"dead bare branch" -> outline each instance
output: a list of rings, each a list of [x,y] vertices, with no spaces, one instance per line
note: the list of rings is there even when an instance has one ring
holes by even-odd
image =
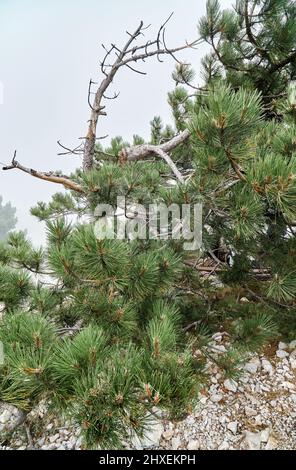
[[[69,148],[65,146],[59,141],[57,141],[58,145],[63,149],[67,151],[65,152],[58,153],[58,156],[73,154],[74,155],[78,155],[82,153],[83,151],[81,147],[82,147],[82,143],[77,146],[76,148],[72,149]]]
[[[20,164],[16,159],[16,150],[15,152],[11,164],[2,168],[5,171],[13,169],[18,169],[26,173],[39,179],[59,184],[63,185],[66,188],[84,194],[85,192],[81,186],[73,181],[68,176],[62,175],[58,175],[52,172],[42,172],[34,170],[35,169],[28,168]]]
[[[120,94],[120,92],[115,93],[117,92],[115,92],[113,96],[111,97],[106,96],[105,94],[103,95],[104,99],[111,100],[113,100],[117,98]]]
[[[156,154],[166,162],[171,169],[174,174],[180,183],[184,183],[184,179],[181,173],[169,155],[160,148],[154,146],[153,151]]]
[[[158,146],[151,145],[147,144],[138,145],[138,146],[129,147],[125,149],[125,159],[128,161],[135,161],[143,159],[152,154],[157,152],[158,148],[166,153],[170,153],[173,150],[179,145],[185,142],[189,137],[191,133],[187,129],[182,132],[174,137],[170,140],[163,143]]]
[[[163,55],[169,55],[176,60],[175,53],[195,46],[202,40],[198,39],[190,43],[186,41],[184,45],[174,48],[168,48],[165,41],[165,28],[172,15],[162,24],[158,32],[156,39],[147,41],[143,44],[135,45],[135,42],[139,36],[143,36],[146,29],[142,21],[133,34],[127,32],[129,37],[125,45],[121,49],[112,43],[109,49],[102,45],[106,53],[100,65],[102,73],[104,77],[93,94],[91,87],[97,83],[90,80],[88,88],[88,101],[91,111],[87,135],[79,139],[84,139],[84,143],[73,149],[65,146],[58,140],[58,145],[66,152],[62,152],[58,155],[67,155],[71,154],[83,156],[83,170],[88,171],[93,167],[95,158],[95,145],[97,141],[105,138],[108,136],[96,137],[98,117],[106,115],[105,108],[103,101],[117,98],[119,93],[115,93],[113,97],[106,94],[107,90],[112,83],[115,76],[121,68],[126,67],[137,73],[146,74],[131,65],[154,56],[158,58]],[[162,158],[169,166],[179,182],[184,182],[184,178],[169,155],[172,150],[187,140],[190,134],[187,129],[170,140],[157,146],[146,144],[127,148],[121,153],[120,158],[127,161],[136,161],[153,155]],[[81,194],[85,194],[83,187],[71,179],[67,176],[51,172],[38,171],[34,169],[25,167],[16,160],[16,151],[10,165],[3,166],[3,170],[17,169],[39,179],[63,185],[66,188],[77,192]],[[94,94],[94,99],[91,103],[91,95]],[[110,59],[111,64],[106,63],[108,59]],[[112,63],[111,56],[115,57]]]
[[[100,65],[102,73],[104,77],[94,94],[95,96],[92,104],[90,101],[91,87],[94,82],[90,81],[88,92],[88,101],[91,108],[88,130],[85,140],[83,154],[83,167],[84,171],[88,171],[93,167],[94,161],[94,153],[98,120],[100,116],[106,115],[105,107],[102,103],[104,99],[110,99],[106,95],[106,91],[112,83],[116,74],[121,68],[126,67],[135,72],[145,76],[146,73],[131,65],[141,61],[145,61],[145,59],[156,56],[160,61],[160,56],[165,55],[169,55],[179,63],[178,59],[174,56],[178,52],[196,46],[200,40],[196,40],[190,43],[186,42],[184,45],[174,48],[168,48],[165,41],[165,28],[172,16],[172,13],[167,20],[162,24],[158,32],[156,39],[147,41],[143,44],[135,45],[135,42],[139,36],[142,36],[147,28],[142,21],[134,33],[127,32],[129,38],[125,45],[121,48],[113,44],[108,48],[102,45],[106,53]],[[111,60],[111,64],[107,64],[107,60]],[[113,55],[114,61],[110,59]],[[165,148],[160,150],[166,152]],[[114,99],[119,95],[115,94]]]
[[[123,149],[119,155],[121,163],[142,160],[154,154],[158,156],[164,160],[172,170],[174,174],[177,178],[179,182],[184,183],[184,178],[171,158],[170,159],[169,153],[178,146],[183,143],[189,138],[190,134],[189,130],[184,130],[184,131],[163,144],[157,145],[144,144]]]

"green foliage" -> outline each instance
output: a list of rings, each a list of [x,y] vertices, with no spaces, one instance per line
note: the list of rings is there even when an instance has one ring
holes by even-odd
[[[234,339],[236,341],[240,344],[244,344],[245,348],[250,351],[256,351],[268,343],[268,341],[276,337],[277,333],[277,329],[276,325],[268,314],[262,313],[258,313],[248,318],[244,318],[237,321],[234,325],[235,332]]]
[[[54,325],[46,320],[39,314],[24,313],[23,311],[13,311],[6,315],[0,330],[0,339],[4,345],[5,364],[2,371],[1,390],[1,399],[5,400],[24,410],[30,410],[33,403],[44,397],[46,392],[49,387],[49,377],[48,370],[51,357],[51,353],[55,344],[55,338]]]
[[[17,222],[17,220],[15,216],[16,210],[10,203],[8,203],[4,205],[2,196],[0,196],[0,241],[5,239],[7,236],[8,232],[14,228]]]
[[[251,93],[241,89],[236,93],[229,88],[223,86],[210,92],[205,101],[205,106],[201,108],[198,114],[193,116],[191,121],[192,131],[197,146],[202,148],[206,147],[207,152],[212,152],[226,158],[235,160],[250,156],[251,150],[249,141],[260,126],[262,119],[262,110],[260,104],[260,96],[257,92]]]
[[[206,14],[199,22],[199,31],[202,38],[213,48],[213,61],[217,60],[222,67],[229,83],[236,89],[241,86],[261,91],[266,104],[270,106],[272,98],[283,92],[291,80],[295,79],[295,40],[296,36],[295,15],[295,2],[291,0],[276,1],[239,0],[235,9],[222,11],[218,0],[208,0]],[[273,117],[275,113],[267,111],[266,116]]]
[[[77,170],[70,178],[82,186],[84,193],[57,193],[48,204],[39,202],[31,213],[46,222],[47,242],[45,249],[35,249],[23,232],[11,233],[0,245],[0,294],[1,310],[0,339],[4,344],[5,362],[0,368],[0,398],[28,411],[43,398],[81,427],[86,447],[118,448],[132,435],[143,436],[149,424],[155,405],[177,420],[190,411],[198,398],[199,389],[206,386],[208,365],[213,362],[229,377],[238,378],[250,353],[262,349],[268,342],[283,335],[295,339],[296,278],[295,274],[296,244],[295,130],[296,126],[295,61],[295,1],[239,0],[235,9],[222,11],[217,0],[209,0],[206,15],[199,23],[200,35],[212,47],[200,66],[204,86],[196,86],[196,74],[190,66],[179,63],[173,74],[176,87],[167,96],[174,120],[174,127],[164,125],[160,117],[152,119],[149,144],[160,145],[187,128],[191,137],[169,153],[186,181],[183,185],[177,181],[169,166],[154,154],[142,161],[124,162],[124,148],[145,144],[145,140],[134,134],[132,144],[117,136],[106,146],[96,144],[94,168],[90,171]],[[108,204],[111,209],[117,208],[117,196],[125,196],[130,206],[140,203],[145,210],[149,204],[203,204],[203,246],[196,252],[184,251],[183,240],[163,240],[159,230],[152,240],[99,239],[96,229],[105,216],[96,213],[97,204]],[[219,331],[224,333],[225,354],[216,350],[211,337]]]
[[[0,301],[5,303],[12,307],[20,305],[24,299],[28,296],[31,290],[32,286],[30,276],[27,272],[23,271],[16,271],[8,267],[0,265]]]
[[[296,272],[292,272],[287,274],[283,276],[276,274],[273,279],[269,286],[268,292],[268,296],[280,302],[289,302],[295,298],[296,294]]]

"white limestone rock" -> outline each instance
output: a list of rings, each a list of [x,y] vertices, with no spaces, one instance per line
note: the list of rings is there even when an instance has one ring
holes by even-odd
[[[221,394],[212,394],[210,398],[213,403],[218,403],[223,399],[223,395]]]
[[[277,441],[274,436],[270,435],[267,443],[265,447],[265,450],[273,450],[277,449],[278,442]]]
[[[164,431],[162,435],[163,438],[167,441],[171,440],[172,436],[173,438],[174,432],[173,430],[166,430],[168,431]]]
[[[230,446],[228,442],[226,441],[224,441],[219,445],[218,450],[228,450]]]
[[[261,433],[254,433],[249,431],[245,431],[245,443],[247,447],[248,450],[260,450],[261,446]]]
[[[293,350],[296,349],[296,340],[294,340],[290,342],[289,345],[289,350]]]
[[[159,443],[164,430],[163,425],[160,420],[155,419],[151,422],[148,430],[144,438],[140,439],[137,437],[134,438],[131,443],[137,450],[147,449],[155,447],[159,447]]]
[[[270,428],[267,428],[261,431],[261,442],[266,443],[268,442],[270,434]]]
[[[190,440],[187,446],[188,451],[189,450],[196,450],[200,449],[200,442],[197,440]]]
[[[276,356],[281,359],[284,359],[289,356],[289,353],[283,349],[280,349],[276,351]]]
[[[179,448],[181,444],[181,440],[180,436],[177,436],[172,439],[172,449],[175,450],[179,449]]]
[[[256,410],[248,406],[246,406],[245,409],[245,415],[248,417],[256,416],[258,414]]]
[[[245,363],[244,370],[250,373],[251,374],[256,374],[261,364],[259,359],[257,358],[252,358],[246,365]]]
[[[262,358],[262,368],[265,372],[271,376],[272,374],[273,376],[274,370],[274,369],[272,365],[269,360],[268,360],[264,358],[263,360]]]
[[[233,421],[229,423],[228,422],[227,429],[229,430],[235,435],[237,433],[238,423],[237,421]]]
[[[11,420],[12,414],[8,409],[3,409],[5,410],[1,413],[0,418],[0,423],[5,425],[6,424]]]
[[[235,381],[230,379],[226,379],[224,382],[224,386],[227,390],[233,392],[234,394],[237,390],[238,385]]]

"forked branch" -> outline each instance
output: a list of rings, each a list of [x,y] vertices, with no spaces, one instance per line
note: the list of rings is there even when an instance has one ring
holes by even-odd
[[[182,132],[170,140],[162,144],[158,145],[143,144],[138,146],[128,147],[123,150],[120,155],[120,158],[122,162],[126,161],[127,162],[142,160],[148,157],[148,156],[155,155],[163,159],[169,166],[179,182],[183,183],[184,179],[182,175],[173,161],[169,155],[170,152],[183,143],[190,137],[190,133],[187,129]]]
[[[92,169],[94,165],[95,148],[96,140],[101,139],[97,135],[97,125],[99,117],[106,114],[104,100],[117,99],[118,93],[110,96],[106,93],[118,71],[123,67],[127,67],[133,71],[142,74],[135,64],[151,57],[156,57],[161,62],[160,56],[169,55],[180,64],[174,55],[178,52],[195,46],[201,41],[199,39],[175,48],[168,48],[166,44],[165,35],[166,26],[172,15],[162,24],[155,39],[146,41],[138,46],[135,42],[140,36],[144,36],[144,31],[149,28],[144,26],[142,21],[133,34],[127,32],[128,39],[125,45],[120,48],[113,44],[108,49],[103,45],[105,55],[100,65],[104,77],[94,93],[91,88],[97,84],[91,80],[88,89],[88,101],[91,111],[87,135],[83,137],[84,143],[73,149],[67,147],[58,142],[63,151],[60,155],[81,155],[83,159],[83,170],[87,171]],[[146,144],[127,148],[121,153],[120,158],[125,161],[130,162],[140,160],[152,155],[162,158],[169,166],[179,182],[184,182],[183,176],[169,155],[172,150],[187,140],[190,134],[187,129],[170,140],[158,146]],[[11,164],[3,167],[3,170],[17,169],[39,179],[62,185],[66,188],[77,192],[81,194],[85,194],[84,188],[67,176],[51,172],[44,172],[25,167],[17,161],[15,152]],[[92,102],[91,95],[95,95]]]
[[[182,132],[165,143],[158,145],[143,144],[143,145],[129,147],[124,149],[120,154],[120,158],[122,162],[131,162],[141,160],[143,160],[149,156],[155,155],[163,159],[169,166],[179,182],[183,183],[184,179],[181,173],[169,155],[169,153],[189,138],[190,133],[187,129]],[[72,190],[81,194],[85,194],[84,188],[65,175],[61,175],[51,172],[44,172],[25,167],[16,160],[16,150],[15,152],[11,164],[1,168],[5,171],[13,169],[17,169],[37,178],[54,183],[63,185],[67,189]],[[71,153],[70,149],[67,153]]]
[[[114,77],[121,68],[126,67],[137,73],[144,74],[143,72],[133,65],[139,62],[145,62],[145,59],[156,56],[160,62],[160,56],[169,55],[177,61],[174,53],[196,46],[200,40],[196,40],[190,43],[186,42],[184,45],[174,48],[168,48],[165,41],[165,27],[172,14],[159,29],[156,39],[146,41],[144,44],[134,45],[139,36],[144,36],[145,27],[142,21],[133,34],[127,32],[129,39],[121,49],[114,44],[111,44],[110,48],[103,47],[105,51],[105,56],[101,64],[101,71],[104,76],[104,78],[96,90],[93,102],[90,102],[92,81],[90,83],[88,93],[88,100],[91,110],[88,129],[83,150],[83,167],[84,171],[90,170],[94,164],[94,154],[96,139],[97,127],[99,116],[106,115],[105,106],[103,103],[104,99],[108,99],[106,92],[113,81]],[[119,95],[115,94],[114,99]]]

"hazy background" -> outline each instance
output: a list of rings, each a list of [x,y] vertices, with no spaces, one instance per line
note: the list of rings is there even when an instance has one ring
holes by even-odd
[[[108,45],[112,42],[122,45],[126,40],[125,30],[134,31],[142,19],[147,24],[152,23],[152,28],[147,33],[147,38],[152,35],[173,10],[175,13],[167,28],[167,44],[172,47],[197,38],[197,21],[205,12],[206,0],[123,0],[0,0],[0,83],[3,87],[4,102],[0,106],[0,162],[9,163],[16,148],[18,152],[18,160],[23,164],[43,171],[60,169],[64,172],[69,172],[80,165],[80,157],[56,155],[60,150],[56,142],[60,139],[65,146],[75,147],[78,143],[78,138],[86,134],[88,114],[87,95],[89,79],[100,80],[98,64],[104,53],[100,43]],[[114,102],[107,102],[108,117],[102,117],[99,122],[98,135],[121,136],[128,140],[136,133],[145,137],[149,136],[149,121],[156,115],[160,115],[165,123],[172,121],[167,101],[167,92],[173,88],[171,74],[175,63],[168,57],[162,65],[155,59],[147,61],[143,68],[149,75],[141,76],[128,70],[122,71],[117,75],[113,88],[120,91],[120,97]],[[0,171],[0,190],[5,202],[9,200],[17,207],[18,229],[26,229],[36,245],[44,242],[44,226],[28,213],[38,200],[48,201],[53,193],[62,190],[61,186],[38,180],[16,170],[5,172]],[[206,46],[199,46],[198,50],[181,52],[179,58],[192,63],[198,73],[200,60],[207,51]],[[221,0],[222,7],[230,7],[235,0]]]

